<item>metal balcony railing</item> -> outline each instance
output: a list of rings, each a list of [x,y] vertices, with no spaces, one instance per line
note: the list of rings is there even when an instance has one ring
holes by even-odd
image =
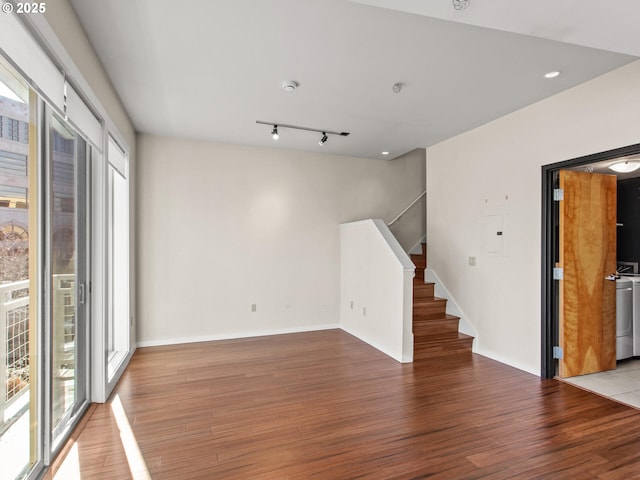
[[[2,362],[0,366],[0,425],[6,421],[5,412],[21,395],[27,391],[29,384],[29,280],[24,280],[0,285],[0,358]]]
[[[20,405],[11,405],[26,403],[19,399],[29,391],[30,372],[29,295],[29,279],[0,285],[0,431],[11,423],[13,414],[21,411]],[[54,356],[59,367],[73,363],[73,343],[75,339],[75,275],[61,274],[53,277],[53,292],[54,318],[63,320],[54,327],[54,343],[57,347]]]

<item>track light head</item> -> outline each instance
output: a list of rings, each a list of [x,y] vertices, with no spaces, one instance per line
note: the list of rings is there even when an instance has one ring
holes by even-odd
[[[277,124],[275,122],[267,121],[256,120],[256,124],[267,125],[272,127],[271,134],[272,138],[276,141],[279,137],[278,130],[280,128],[291,129],[322,133],[322,138],[318,143],[322,146],[328,139],[328,135],[332,135],[345,137],[351,134],[348,132],[333,131],[325,129],[319,129],[281,123]]]

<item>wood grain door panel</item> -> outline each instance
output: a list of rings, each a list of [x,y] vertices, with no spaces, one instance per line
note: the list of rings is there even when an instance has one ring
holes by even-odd
[[[560,281],[559,304],[560,323],[559,336],[564,358],[559,361],[559,376],[563,378],[614,369],[616,365],[615,281],[605,280],[606,276],[614,273],[616,269],[616,192],[617,180],[614,176],[562,170],[560,174],[560,187],[564,192],[564,198],[560,203],[559,227],[560,261],[564,278]]]

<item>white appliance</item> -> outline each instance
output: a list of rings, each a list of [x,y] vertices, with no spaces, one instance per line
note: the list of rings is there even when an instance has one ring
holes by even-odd
[[[633,321],[632,320],[633,328],[633,356],[636,357],[640,356],[640,276],[627,276],[626,278],[632,281],[633,289],[633,299],[632,303]]]
[[[621,277],[616,280],[616,359],[619,360],[630,358],[634,355],[634,329],[633,320],[634,314],[633,310],[634,304],[633,299],[634,295],[634,285],[637,285],[637,289],[640,294],[640,284],[634,282],[628,277]],[[640,303],[637,304],[640,308]]]

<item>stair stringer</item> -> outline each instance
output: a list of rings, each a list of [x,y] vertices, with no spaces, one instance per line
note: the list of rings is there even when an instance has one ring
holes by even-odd
[[[478,340],[478,336],[477,332],[469,320],[469,318],[463,311],[453,296],[448,290],[437,274],[433,269],[427,268],[424,272],[424,279],[425,283],[430,282],[434,283],[434,296],[447,299],[447,305],[446,312],[449,314],[454,315],[460,318],[458,326],[458,331],[464,334],[474,337],[475,340]],[[476,352],[476,347],[477,341],[474,341],[472,351]]]
[[[408,252],[409,255],[414,254],[422,254],[422,244],[426,243],[426,232],[425,234]]]

